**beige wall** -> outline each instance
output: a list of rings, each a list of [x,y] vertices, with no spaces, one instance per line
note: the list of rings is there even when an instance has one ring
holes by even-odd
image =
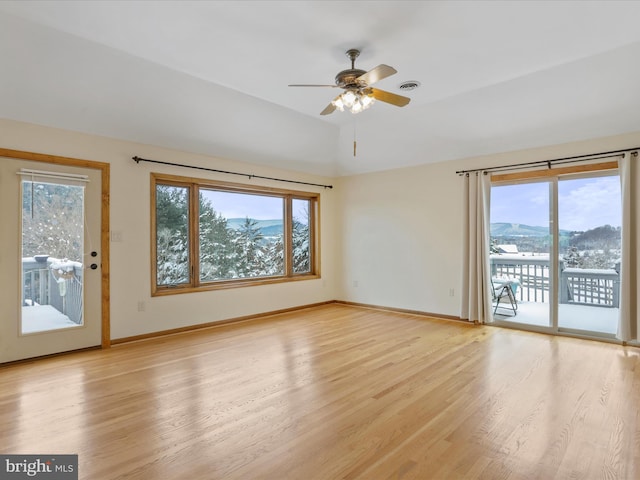
[[[508,153],[340,178],[337,182],[342,215],[340,222],[342,233],[340,272],[342,300],[405,309],[415,310],[459,317],[462,262],[462,178],[454,173],[459,170],[520,163],[636,147],[640,146],[640,132],[621,136]],[[637,277],[638,229],[640,210],[638,195],[634,199],[635,255],[630,262]],[[634,186],[640,185],[640,168],[635,168]],[[635,281],[631,289],[636,299],[640,291]],[[638,158],[632,161],[637,166]]]
[[[462,181],[456,170],[556,158],[640,146],[640,133],[469,159],[332,179],[255,166],[151,146],[0,120],[0,147],[107,162],[111,164],[111,229],[121,233],[123,242],[111,242],[111,332],[114,339],[326,301],[334,299],[459,317],[462,261]],[[154,171],[235,181],[240,178],[148,164],[136,164],[130,158],[135,155],[155,159],[325,184],[334,184],[334,190],[317,189],[321,194],[322,278],[317,280],[150,298],[149,205],[149,172]],[[633,264],[634,278],[637,272],[639,198],[635,195],[635,244]],[[635,185],[640,184],[640,169],[635,168]],[[278,183],[254,180],[261,185],[282,186]],[[632,287],[635,298],[640,293],[638,282]],[[146,311],[138,312],[139,301],[145,302]],[[15,207],[2,205],[0,210]]]
[[[337,182],[342,214],[341,274],[343,299],[349,301],[450,315],[458,315],[459,278],[461,274],[460,253],[461,218],[461,194],[457,195],[459,180],[452,164],[441,163],[432,165],[343,178]],[[455,296],[448,296],[452,288]]]
[[[321,192],[321,279],[190,294],[150,297],[150,171],[236,182],[248,181],[239,177],[145,163],[136,164],[130,157],[136,156],[205,167],[322,184],[331,184],[332,179],[278,170],[111,139],[25,124],[0,119],[0,147],[105,162],[111,164],[111,230],[122,233],[122,242],[111,242],[111,338],[115,339],[288,308],[331,300],[339,296],[336,286],[336,251],[338,234],[336,230],[336,190],[286,184],[255,179],[250,181],[255,184]],[[141,301],[145,303],[145,312],[138,311],[138,305]],[[14,205],[1,205],[0,211],[17,207]],[[0,304],[14,299],[4,299],[0,291]]]

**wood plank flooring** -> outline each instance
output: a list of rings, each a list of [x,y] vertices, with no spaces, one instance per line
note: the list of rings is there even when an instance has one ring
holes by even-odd
[[[81,479],[264,479],[268,480],[363,479],[640,479],[640,349],[576,339],[550,336],[336,304],[332,304],[245,322],[117,346],[109,350],[82,352],[0,368],[0,454],[78,453]]]

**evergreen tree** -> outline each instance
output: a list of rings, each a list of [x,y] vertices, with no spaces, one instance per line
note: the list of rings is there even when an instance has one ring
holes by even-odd
[[[239,277],[249,277],[266,275],[266,259],[265,252],[261,245],[263,239],[263,235],[257,221],[246,217],[245,221],[239,229],[237,238],[235,239],[236,251],[238,255],[236,260],[237,272]]]
[[[199,230],[200,240],[200,281],[209,281],[232,278],[235,276],[234,268],[236,257],[233,246],[234,233],[228,226],[228,220],[215,211],[210,201],[200,194],[199,202],[200,206]]]
[[[582,268],[583,260],[578,251],[576,246],[570,247],[569,248],[566,255],[564,256],[565,266],[569,268]]]
[[[156,224],[159,230],[166,228],[182,235],[186,238],[188,225],[188,198],[189,188],[169,185],[156,185]]]
[[[156,227],[157,283],[161,285],[169,285],[189,282],[189,266],[188,227],[189,223],[188,200],[189,188],[166,185],[156,185]]]
[[[273,241],[269,242],[265,249],[265,262],[266,269],[265,274],[272,276],[284,274],[284,241],[282,235],[278,235]]]
[[[308,223],[303,223],[294,218],[293,223],[292,242],[293,240],[293,271],[296,273],[304,273],[310,271],[310,232]]]
[[[157,233],[157,281],[158,285],[168,285],[186,283],[189,281],[189,272],[188,245],[185,244],[186,239],[167,228],[162,228]]]

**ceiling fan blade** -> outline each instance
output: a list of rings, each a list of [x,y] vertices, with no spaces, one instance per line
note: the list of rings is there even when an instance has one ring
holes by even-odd
[[[363,83],[367,85],[371,85],[398,72],[394,68],[384,64],[381,64],[367,72],[363,74],[356,79],[359,83]]]
[[[336,85],[335,85],[315,84],[290,84],[289,87],[328,87],[335,88],[338,86]]]
[[[337,109],[333,103],[329,103],[325,109],[319,114],[322,115],[326,115],[330,114]]]
[[[374,88],[371,89],[373,97],[377,100],[391,104],[397,106],[402,107],[406,105],[410,102],[410,98]]]

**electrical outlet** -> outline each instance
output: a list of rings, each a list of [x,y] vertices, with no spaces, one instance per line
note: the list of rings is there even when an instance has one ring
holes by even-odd
[[[449,290],[449,295],[450,297],[454,297],[454,290],[455,289],[451,288]]]
[[[360,283],[356,280],[354,280],[353,283],[353,287],[356,287],[357,288],[359,284]]]
[[[137,308],[139,312],[144,312],[146,308],[145,302],[143,301],[138,301]]]

